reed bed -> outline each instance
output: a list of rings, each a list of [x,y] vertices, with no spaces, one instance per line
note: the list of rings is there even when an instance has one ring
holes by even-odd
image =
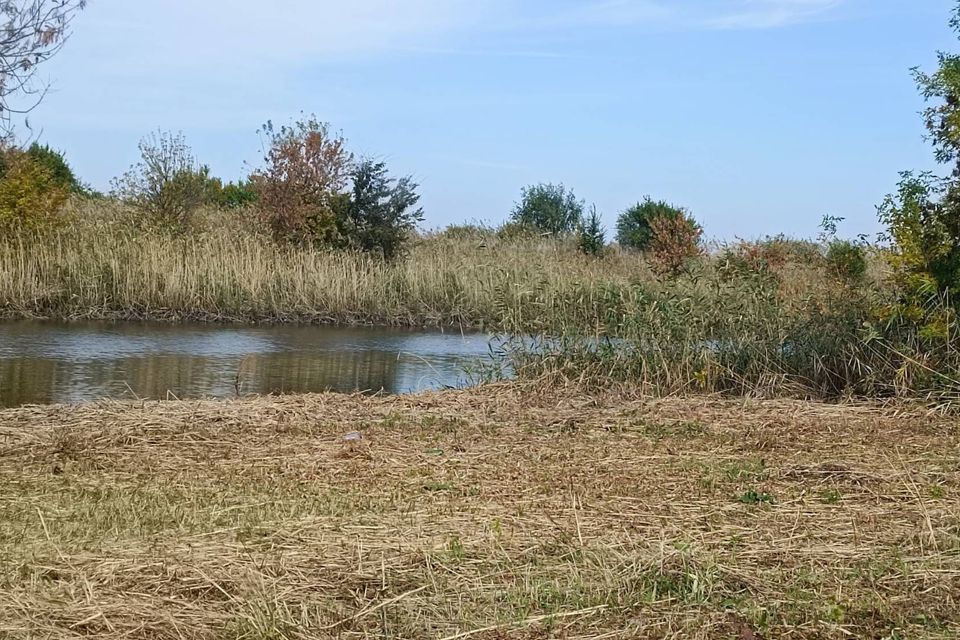
[[[213,402],[105,403],[76,407],[28,407],[0,412],[0,636],[7,638],[477,638],[954,638],[960,635],[960,442],[955,421],[925,412],[873,404],[826,405],[794,401],[734,401],[711,398],[640,400],[622,392],[588,395],[570,390],[539,391],[514,383],[476,390],[390,398],[320,395]],[[362,440],[343,440],[353,430]]]
[[[416,238],[406,259],[388,263],[366,255],[278,245],[240,212],[204,212],[193,231],[177,237],[132,225],[131,212],[109,202],[78,204],[70,226],[42,239],[0,238],[0,316],[69,319],[137,319],[294,322],[456,327],[466,329],[522,327],[531,331],[556,325],[560,315],[589,327],[603,320],[604,293],[650,276],[641,258],[619,253],[601,261],[580,255],[572,242],[532,239],[512,241],[430,234]]]
[[[188,232],[174,235],[138,225],[133,211],[108,200],[74,204],[71,225],[42,239],[0,238],[0,318],[131,319],[374,324],[492,331],[516,338],[502,348],[511,370],[531,379],[552,378],[604,386],[612,379],[642,386],[651,394],[722,392],[734,395],[785,396],[817,398],[912,396],[955,407],[960,396],[960,328],[952,302],[937,295],[918,308],[903,305],[903,292],[884,272],[883,249],[872,251],[867,275],[845,276],[828,261],[823,245],[777,238],[740,246],[716,247],[675,275],[654,275],[642,255],[610,249],[601,259],[580,254],[572,240],[535,237],[505,238],[489,230],[461,227],[414,237],[408,256],[390,263],[368,255],[278,244],[244,211],[204,211]]]

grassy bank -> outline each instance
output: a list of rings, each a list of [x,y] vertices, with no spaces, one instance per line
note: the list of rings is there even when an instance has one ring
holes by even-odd
[[[304,322],[481,328],[521,327],[532,330],[557,325],[561,317],[587,327],[603,318],[604,294],[649,275],[640,257],[623,254],[600,261],[580,255],[572,243],[546,240],[486,241],[479,237],[429,236],[418,239],[407,259],[388,263],[367,255],[281,246],[237,212],[207,212],[194,232],[179,237],[136,229],[130,222],[131,213],[108,203],[80,205],[73,215],[74,223],[40,242],[13,238],[0,239],[0,315],[18,317]]]
[[[951,638],[960,634],[960,483],[955,421],[869,405],[833,406],[787,401],[660,400],[646,403],[619,396],[531,395],[518,386],[501,386],[477,391],[382,399],[326,395],[226,402],[183,402],[30,408],[0,412],[0,630],[3,637],[194,638],[846,638]],[[363,441],[350,446],[341,437],[358,428]]]
[[[525,337],[505,350],[517,372],[526,377],[554,376],[603,385],[615,379],[659,395],[697,391],[824,398],[908,395],[954,404],[960,396],[960,329],[952,303],[934,293],[912,298],[884,270],[888,262],[881,249],[868,253],[867,273],[843,274],[822,244],[776,239],[717,248],[693,260],[679,274],[655,275],[642,254],[610,249],[601,258],[582,255],[572,238],[506,237],[491,231],[460,227],[416,237],[404,259],[385,261],[369,255],[277,243],[244,211],[206,211],[185,234],[171,234],[137,227],[134,213],[108,200],[75,204],[70,225],[39,240],[12,236],[0,239],[0,318],[203,320],[372,324],[496,331]]]

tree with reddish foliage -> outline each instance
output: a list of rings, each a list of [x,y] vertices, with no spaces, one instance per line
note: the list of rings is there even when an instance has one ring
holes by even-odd
[[[333,202],[348,184],[353,165],[353,156],[346,148],[346,143],[342,135],[331,132],[329,125],[311,117],[277,128],[269,121],[260,131],[266,139],[264,166],[252,174],[251,181],[266,221],[278,240],[328,245],[337,231]]]
[[[656,216],[649,221],[651,236],[647,256],[652,268],[661,275],[670,276],[678,275],[684,270],[689,261],[702,254],[701,242],[702,228],[686,214],[677,216]]]

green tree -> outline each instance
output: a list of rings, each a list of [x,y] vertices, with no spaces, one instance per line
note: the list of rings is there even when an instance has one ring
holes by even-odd
[[[670,220],[689,217],[683,209],[661,200],[655,201],[647,195],[644,200],[625,210],[618,218],[616,228],[616,240],[622,247],[644,251],[648,248],[653,239],[653,221],[658,218],[665,218]]]
[[[606,231],[603,227],[599,215],[593,206],[589,215],[584,219],[583,224],[578,234],[578,247],[584,254],[597,256],[601,255],[606,245]]]
[[[41,145],[35,142],[27,150],[27,155],[36,163],[46,168],[55,184],[71,193],[81,195],[88,191],[78,180],[67,162],[63,153],[52,148],[48,145]]]
[[[337,197],[333,208],[341,247],[363,251],[380,253],[385,259],[393,259],[402,253],[406,241],[418,222],[423,220],[422,209],[416,207],[420,197],[416,192],[417,185],[410,176],[397,179],[390,178],[385,163],[368,160],[362,160],[351,174],[352,186],[350,191]]]
[[[7,233],[18,231],[23,232],[45,232],[60,226],[66,221],[62,211],[69,195],[68,189],[59,182],[47,166],[34,160],[28,153],[16,148],[0,149],[0,164],[2,168],[0,179],[0,232]]]
[[[907,296],[916,298],[916,306],[922,306],[921,299],[932,294],[945,293],[960,288],[960,55],[940,51],[937,70],[930,75],[914,68],[913,73],[920,90],[929,105],[922,114],[938,162],[951,166],[950,178],[941,178],[929,172],[917,173],[903,171],[896,194],[889,195],[878,208],[880,220],[886,225],[888,238],[892,244],[891,260],[898,280]],[[951,28],[960,36],[960,2],[950,21]]]
[[[564,186],[547,183],[541,183],[523,189],[520,203],[515,206],[511,216],[512,222],[532,228],[544,233],[559,235],[574,233],[581,227],[585,208],[585,202],[577,199],[572,190],[567,190]]]
[[[241,179],[236,182],[231,181],[224,184],[220,178],[209,177],[206,188],[206,203],[218,208],[227,210],[240,208],[257,203],[258,195],[251,181]]]

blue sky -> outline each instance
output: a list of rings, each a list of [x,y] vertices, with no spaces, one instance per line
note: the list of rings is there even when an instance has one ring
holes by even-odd
[[[386,160],[396,174],[413,174],[420,183],[427,228],[465,221],[504,221],[525,183],[563,182],[599,210],[610,229],[619,211],[647,194],[688,207],[714,238],[754,237],[781,232],[812,237],[823,214],[846,217],[841,233],[876,232],[875,205],[894,187],[900,170],[934,168],[918,114],[923,105],[908,71],[912,66],[934,67],[937,49],[960,49],[947,24],[953,0],[471,0],[228,0],[90,0],[63,52],[41,70],[53,89],[29,120],[42,141],[64,150],[80,177],[101,189],[136,160],[138,140],[156,128],[183,131],[199,159],[225,178],[242,177],[261,157],[257,127],[268,119],[279,123],[307,111],[343,130],[354,151]]]

